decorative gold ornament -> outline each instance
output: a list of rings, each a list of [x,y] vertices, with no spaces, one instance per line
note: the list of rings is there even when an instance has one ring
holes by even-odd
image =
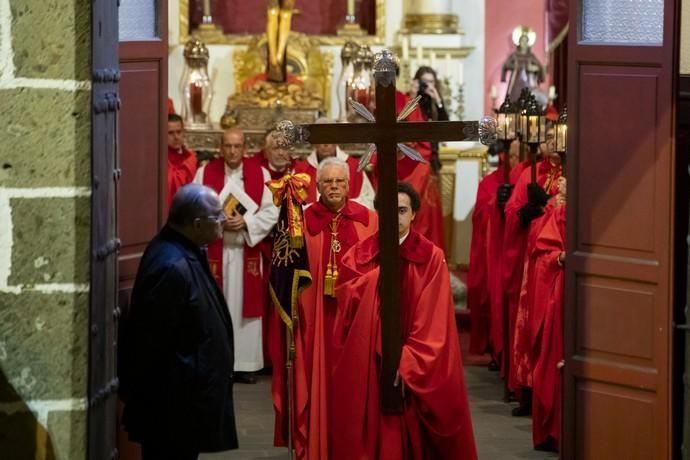
[[[403,30],[400,33],[429,34],[456,34],[460,33],[459,27],[459,23],[457,15],[451,14],[405,14]]]

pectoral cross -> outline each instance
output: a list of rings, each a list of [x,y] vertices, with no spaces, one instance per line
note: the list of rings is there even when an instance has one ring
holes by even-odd
[[[400,390],[393,385],[399,365],[402,348],[400,299],[405,293],[405,287],[400,288],[399,275],[399,257],[397,171],[398,151],[419,161],[424,161],[415,151],[402,143],[425,141],[481,141],[486,145],[496,140],[496,123],[493,118],[485,117],[480,121],[406,123],[396,115],[395,92],[396,64],[394,56],[386,49],[376,56],[374,67],[374,75],[376,83],[376,104],[375,117],[363,111],[361,106],[352,107],[371,122],[355,124],[320,124],[293,126],[288,121],[283,128],[293,142],[307,141],[314,144],[369,143],[374,145],[363,158],[365,164],[375,149],[378,156],[378,182],[380,262],[380,284],[382,343],[382,361],[381,390],[383,411],[387,414],[398,414],[402,412],[402,399]],[[409,105],[401,112],[411,113],[414,108]]]

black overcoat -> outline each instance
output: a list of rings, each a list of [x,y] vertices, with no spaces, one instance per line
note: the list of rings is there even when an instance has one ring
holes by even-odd
[[[131,439],[137,442],[196,447],[201,452],[214,452],[238,448],[234,415],[232,389],[234,357],[232,323],[224,297],[210,273],[205,253],[182,235],[166,226],[151,242],[143,255],[132,293],[131,305],[121,325],[119,370],[121,385],[121,396],[125,403],[123,421]]]

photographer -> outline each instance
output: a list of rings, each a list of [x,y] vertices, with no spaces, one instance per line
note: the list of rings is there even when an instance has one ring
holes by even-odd
[[[411,87],[412,98],[421,95],[421,99],[419,105],[424,117],[428,121],[445,121],[449,120],[448,114],[445,108],[437,77],[435,70],[427,66],[421,66],[415,74]],[[438,152],[439,147],[437,142],[432,142],[432,152],[431,163],[434,173],[438,173],[441,167]]]

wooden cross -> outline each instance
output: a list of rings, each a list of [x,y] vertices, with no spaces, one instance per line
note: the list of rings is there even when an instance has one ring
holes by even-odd
[[[401,330],[398,227],[397,158],[397,143],[427,141],[476,141],[482,139],[482,143],[490,143],[495,136],[495,120],[485,117],[481,122],[475,121],[406,123],[397,121],[395,80],[396,64],[391,53],[386,50],[378,54],[374,66],[376,86],[376,99],[375,122],[352,124],[315,124],[302,126],[307,141],[314,144],[371,143],[376,144],[378,159],[378,181],[380,264],[380,285],[382,341],[382,366],[381,387],[383,412],[387,414],[398,414],[402,412],[402,400],[400,390],[393,386],[401,355]]]

